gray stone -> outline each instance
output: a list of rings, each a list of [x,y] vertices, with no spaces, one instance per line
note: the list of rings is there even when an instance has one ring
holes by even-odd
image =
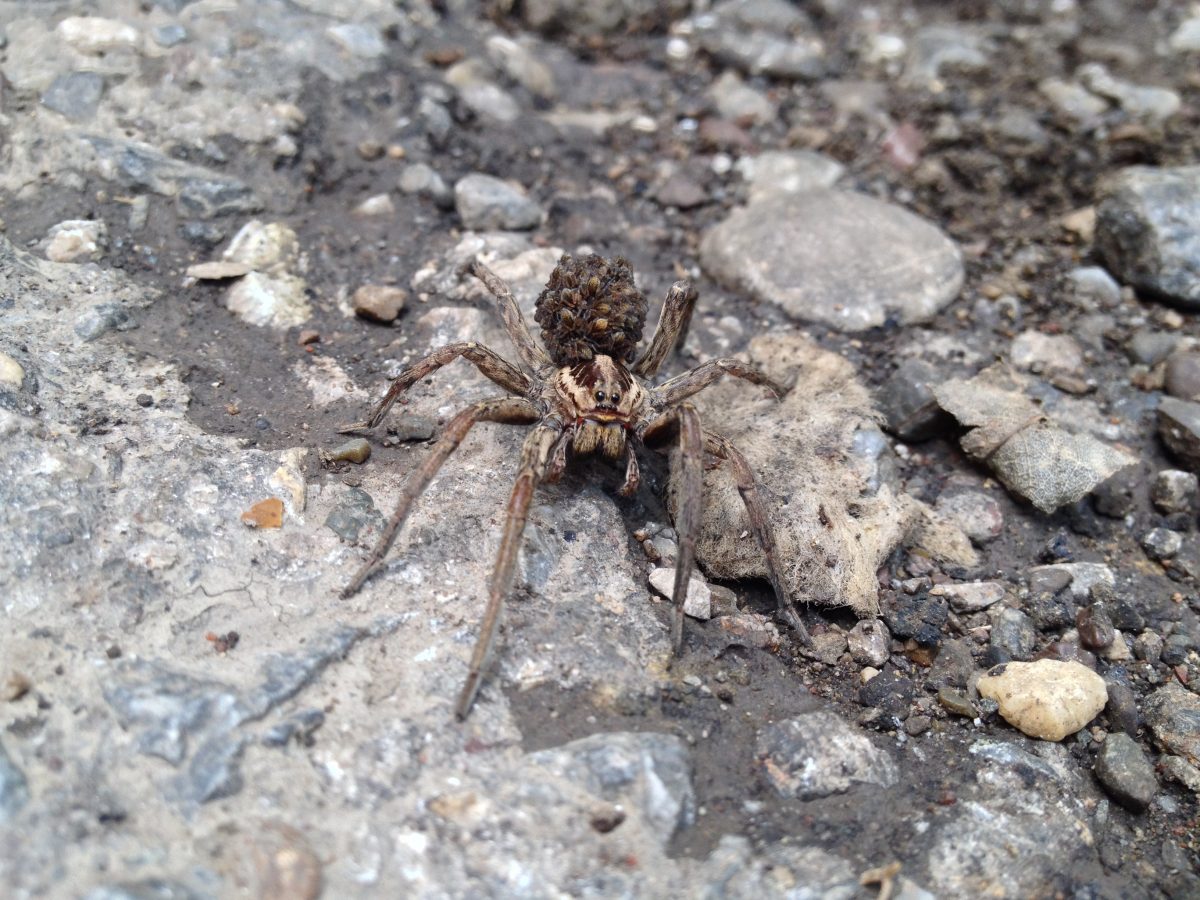
[[[1004,599],[1006,592],[1005,585],[1000,582],[973,582],[969,583],[952,584],[948,583],[935,586],[929,593],[933,596],[945,597],[952,608],[959,612],[976,612],[987,608]]]
[[[1164,528],[1153,528],[1143,536],[1141,542],[1143,548],[1149,557],[1158,561],[1166,560],[1175,556],[1181,549],[1183,542],[1183,536],[1177,532]]]
[[[1167,394],[1185,400],[1200,400],[1200,351],[1175,352],[1168,358],[1164,374],[1164,387]]]
[[[47,259],[56,262],[75,262],[98,258],[105,243],[107,229],[104,222],[95,220],[68,220],[53,225],[47,234],[45,250]]]
[[[981,32],[963,26],[951,25],[934,25],[920,29],[912,41],[908,73],[909,77],[919,81],[932,81],[940,78],[945,69],[977,71],[988,65],[990,48],[989,43]]]
[[[1168,40],[1168,46],[1173,52],[1182,54],[1200,52],[1200,17],[1192,17],[1181,22]]]
[[[976,668],[971,646],[965,639],[953,639],[942,642],[929,673],[929,683],[939,687],[958,688],[965,688]]]
[[[893,670],[887,670],[867,680],[859,690],[859,701],[862,705],[880,710],[886,715],[896,720],[902,720],[908,717],[915,691],[915,686],[911,679],[902,676]]]
[[[1021,661],[1030,660],[1036,646],[1037,635],[1030,618],[1021,610],[1005,606],[999,612],[992,626],[989,644],[989,663],[993,665],[1014,660]]]
[[[739,209],[705,235],[700,250],[702,264],[717,280],[762,300],[777,303],[795,318],[819,322],[844,331],[859,331],[892,322],[910,324],[928,319],[956,297],[964,279],[961,256],[955,244],[931,224],[901,208],[858,193],[816,189],[802,194],[773,196]]]
[[[1160,759],[1158,766],[1164,776],[1179,783],[1196,794],[1200,795],[1200,769],[1190,764],[1180,757],[1172,756],[1165,756]]]
[[[1095,774],[1108,793],[1124,806],[1136,812],[1144,811],[1153,800],[1158,790],[1158,783],[1152,766],[1137,743],[1123,732],[1109,734],[1102,746],[1095,763]]]
[[[1171,452],[1194,471],[1200,471],[1200,403],[1167,397],[1161,401],[1158,410],[1158,430],[1161,438]]]
[[[803,193],[814,189],[833,188],[844,172],[846,167],[831,158],[817,152],[802,150],[769,150],[753,156],[747,154],[737,161],[735,168],[749,184],[749,197],[750,203],[780,193]]]
[[[201,218],[213,218],[224,215],[254,212],[262,208],[262,203],[248,186],[239,180],[195,165],[170,158],[148,145],[126,140],[118,140],[92,135],[86,138],[104,164],[96,168],[101,177],[111,178],[130,188],[147,190],[165,196],[176,198],[181,212],[186,215]]]
[[[387,51],[387,45],[383,35],[379,28],[373,25],[364,23],[343,23],[328,27],[327,33],[345,52],[363,59],[376,59],[383,56]]]
[[[992,541],[1003,533],[1004,525],[1004,517],[998,501],[986,491],[969,489],[949,492],[945,492],[939,496],[934,509],[941,516],[951,521],[957,526],[975,543],[982,544]]]
[[[1192,508],[1200,481],[1195,473],[1170,469],[1158,471],[1151,482],[1150,495],[1154,505],[1161,513],[1170,514],[1188,511]]]
[[[27,780],[25,776],[8,755],[2,743],[0,743],[0,825],[6,825],[12,821],[28,802],[30,798]]]
[[[1154,631],[1144,631],[1134,640],[1133,649],[1134,655],[1139,659],[1152,663],[1156,663],[1160,660],[1164,644],[1163,638]]]
[[[621,802],[641,810],[646,818],[665,839],[679,830],[689,827],[695,819],[695,801],[691,779],[691,761],[686,743],[678,736],[649,732],[596,734],[550,750],[541,751],[530,756],[531,762],[585,788],[589,792],[610,802]]]
[[[721,116],[727,119],[741,123],[769,123],[778,116],[778,107],[761,92],[748,85],[734,71],[726,71],[714,81],[707,93]]]
[[[1076,74],[1082,83],[1093,93],[1114,101],[1129,116],[1157,124],[1163,123],[1179,111],[1182,101],[1178,93],[1171,89],[1136,85],[1113,76],[1101,63],[1090,63],[1080,67]]]
[[[1179,343],[1178,335],[1146,328],[1142,328],[1135,332],[1130,340],[1127,351],[1131,361],[1149,366],[1153,366],[1169,357]]]
[[[1200,307],[1200,206],[1200,166],[1160,168],[1138,166],[1124,169],[1101,186],[1097,208],[1096,245],[1111,271],[1125,283],[1191,308]]]
[[[1098,514],[1121,520],[1134,511],[1136,504],[1136,496],[1141,493],[1144,478],[1138,468],[1132,466],[1117,472],[1099,484],[1092,492],[1093,504]]]
[[[809,800],[845,793],[857,784],[868,784],[887,789],[895,784],[898,776],[897,768],[888,752],[875,746],[865,734],[832,712],[816,711],[765,726],[759,731],[756,744],[756,755],[768,784],[782,797]]]
[[[151,33],[154,40],[160,47],[169,48],[179,45],[188,39],[188,34],[185,28],[178,24],[173,23],[156,26]]]
[[[913,442],[920,442],[934,437],[949,424],[933,393],[931,385],[941,380],[938,370],[927,362],[917,359],[907,359],[901,363],[893,374],[877,391],[878,405],[885,414],[887,429],[901,439]]]
[[[353,543],[357,542],[362,531],[369,525],[381,526],[384,520],[383,516],[376,508],[373,500],[370,495],[358,488],[351,488],[340,502],[328,514],[323,524],[344,540]]]
[[[553,100],[559,94],[553,69],[538,58],[545,52],[543,48],[530,41],[517,41],[501,35],[493,35],[486,40],[488,53],[493,62],[515,81],[536,96],[546,100]]]
[[[1128,685],[1118,681],[1110,674],[1106,679],[1108,698],[1105,711],[1111,725],[1131,737],[1136,737],[1141,725],[1141,716],[1136,695]]]
[[[1194,761],[1200,759],[1200,696],[1175,683],[1170,683],[1151,694],[1143,703],[1143,714],[1147,725],[1151,730],[1159,744],[1168,752]]]
[[[1039,82],[1038,89],[1053,105],[1060,113],[1083,126],[1094,126],[1109,106],[1103,99],[1093,94],[1080,84],[1057,78],[1049,78]]]
[[[427,197],[433,201],[439,208],[448,209],[454,207],[454,195],[440,175],[430,166],[424,163],[414,163],[405,168],[399,179],[399,187],[402,192]]]
[[[890,658],[890,635],[885,624],[879,620],[864,620],[857,623],[846,635],[847,647],[854,660],[859,664],[880,667]]]
[[[1161,655],[1161,660],[1169,665],[1180,665],[1185,664],[1191,651],[1197,648],[1197,641],[1193,636],[1185,632],[1175,631],[1164,640]]]
[[[74,333],[85,342],[93,341],[111,331],[125,331],[136,327],[136,322],[132,320],[127,309],[119,305],[108,303],[102,303],[84,310],[75,321]]]
[[[709,13],[692,18],[696,40],[704,49],[723,62],[734,65],[752,74],[766,74],[784,78],[816,79],[825,71],[825,47],[805,15],[795,6],[782,0],[722,0]]]
[[[466,176],[457,182],[454,189],[456,208],[465,227],[477,230],[527,230],[537,227],[541,223],[542,212],[539,206],[527,196],[523,190],[506,181],[490,176],[476,173]]]
[[[59,113],[73,122],[86,122],[94,117],[104,91],[104,77],[98,73],[83,71],[58,76],[42,96],[41,101],[45,107]]]

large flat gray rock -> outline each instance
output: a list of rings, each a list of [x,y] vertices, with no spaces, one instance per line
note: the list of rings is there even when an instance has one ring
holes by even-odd
[[[899,207],[857,193],[833,190],[815,190],[801,194],[773,196],[739,209],[707,233],[701,245],[701,262],[708,272],[727,285],[778,305],[797,319],[822,323],[843,331],[860,331],[895,321],[905,325],[929,319],[956,297],[963,281],[963,266],[958,247],[935,226]]]

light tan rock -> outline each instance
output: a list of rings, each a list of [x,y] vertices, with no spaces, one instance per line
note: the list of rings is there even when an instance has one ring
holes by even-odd
[[[978,680],[978,691],[984,697],[994,699],[1000,704],[1000,713],[1006,721],[1027,735],[1045,740],[1058,741],[1084,727],[1103,709],[1107,701],[1107,689],[1103,679],[1095,672],[1078,662],[1045,659],[1032,662],[1011,662],[996,666]]]

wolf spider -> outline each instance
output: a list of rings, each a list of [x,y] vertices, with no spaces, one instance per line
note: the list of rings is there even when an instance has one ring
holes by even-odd
[[[672,645],[677,656],[681,648],[685,597],[694,563],[696,537],[700,523],[705,452],[731,466],[755,536],[766,558],[770,581],[785,617],[803,640],[808,635],[779,577],[774,542],[756,480],[746,459],[725,437],[703,430],[696,409],[686,400],[727,374],[767,387],[778,398],[784,390],[756,369],[732,357],[708,361],[655,387],[649,383],[687,329],[698,293],[686,280],[675,283],[668,292],[654,336],[639,357],[636,353],[645,322],[646,300],[636,288],[627,261],[591,255],[578,261],[563,255],[537,302],[536,320],[542,327],[545,348],[536,343],[508,286],[479,260],[468,267],[495,298],[505,326],[521,360],[516,366],[477,342],[460,342],[441,347],[401,372],[365,421],[341,429],[348,432],[377,427],[395,401],[418,381],[459,357],[466,357],[485,376],[513,395],[478,401],[452,417],[427,458],[409,477],[393,514],[373,550],[341,596],[351,597],[379,568],[414,502],[476,422],[493,422],[533,426],[523,445],[518,473],[510,498],[481,628],[455,712],[460,721],[467,716],[480,687],[515,564],[531,500],[538,483],[558,481],[571,455],[597,454],[626,464],[621,494],[630,496],[640,483],[636,447],[661,448],[675,440],[679,447],[681,472],[677,529],[679,540],[673,594]]]

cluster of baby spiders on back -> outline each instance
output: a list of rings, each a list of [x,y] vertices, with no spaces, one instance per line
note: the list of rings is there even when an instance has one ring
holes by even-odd
[[[778,575],[774,540],[755,477],[744,456],[725,438],[703,428],[696,410],[688,399],[727,374],[767,387],[778,398],[784,390],[756,369],[732,357],[708,361],[655,387],[649,383],[688,328],[697,293],[687,281],[676,282],[669,290],[653,338],[639,356],[647,302],[635,286],[627,261],[590,256],[580,259],[563,256],[537,301],[536,320],[542,329],[544,347],[535,341],[508,286],[478,260],[469,269],[494,295],[504,324],[520,358],[515,365],[477,342],[454,343],[435,350],[399,374],[366,420],[342,430],[371,429],[380,423],[394,402],[418,381],[462,356],[510,395],[476,402],[450,419],[426,460],[408,477],[394,513],[359,571],[341,595],[351,597],[379,567],[415,501],[476,422],[495,422],[530,426],[509,503],[480,633],[456,707],[459,720],[467,716],[480,687],[514,569],[532,497],[538,484],[559,480],[571,455],[599,454],[626,465],[621,493],[632,494],[639,484],[638,447],[663,448],[678,443],[681,474],[676,530],[679,538],[673,594],[672,642],[676,655],[682,646],[683,604],[695,560],[695,542],[700,523],[705,453],[729,465],[748,513],[751,528],[765,556],[776,597],[791,626],[803,637],[804,627]]]

